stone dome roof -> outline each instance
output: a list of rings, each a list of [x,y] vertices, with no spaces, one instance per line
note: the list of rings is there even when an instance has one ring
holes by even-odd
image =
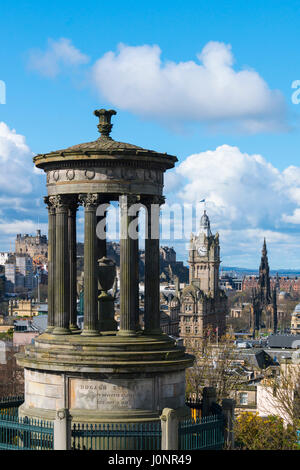
[[[208,237],[212,235],[210,227],[210,220],[206,212],[206,210],[204,210],[204,212],[200,220],[200,229],[199,234],[202,233],[203,233]]]
[[[210,225],[210,221],[208,216],[206,212],[206,210],[204,210],[204,214],[202,216],[200,220],[200,225],[204,227],[206,227]]]
[[[300,313],[300,303],[296,305],[294,311],[296,313]]]
[[[91,142],[78,144],[67,148],[61,151],[64,152],[91,151],[96,151],[125,150],[146,150],[141,147],[132,144],[121,142],[116,141],[109,137],[101,137],[96,140]]]

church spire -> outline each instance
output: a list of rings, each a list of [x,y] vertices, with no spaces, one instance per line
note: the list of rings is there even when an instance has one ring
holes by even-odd
[[[266,240],[264,237],[264,241],[262,250],[262,254],[265,258],[267,255],[267,249],[266,244]]]
[[[278,320],[277,301],[277,291],[276,286],[275,286],[272,293],[272,301],[273,319],[273,333],[276,334],[277,332]]]
[[[264,241],[262,251],[261,261],[259,269],[259,286],[261,298],[262,303],[265,305],[269,304],[271,300],[270,278],[269,273],[269,265],[268,261],[267,250],[266,240],[264,237]]]

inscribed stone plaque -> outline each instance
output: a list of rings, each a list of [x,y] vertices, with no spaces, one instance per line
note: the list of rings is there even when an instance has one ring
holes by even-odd
[[[81,409],[111,411],[137,409],[152,409],[154,391],[153,379],[136,379],[132,380],[116,379],[112,381],[102,380],[104,381],[91,380],[71,379],[70,384],[70,406],[74,409]]]

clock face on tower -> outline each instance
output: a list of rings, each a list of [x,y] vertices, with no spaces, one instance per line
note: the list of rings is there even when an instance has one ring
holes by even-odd
[[[200,257],[201,256],[205,256],[207,252],[206,246],[204,245],[202,245],[198,247],[197,251]]]

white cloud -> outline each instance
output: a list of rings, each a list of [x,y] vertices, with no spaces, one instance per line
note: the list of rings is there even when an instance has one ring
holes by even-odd
[[[4,122],[0,122],[0,164],[1,168],[0,177],[0,195],[6,194],[6,193],[15,195],[31,193],[32,189],[31,177],[32,171],[32,159],[33,155],[26,143],[24,136],[17,134],[15,130],[8,127]]]
[[[288,223],[296,224],[300,224],[300,208],[296,208],[293,212],[293,214],[291,215],[283,214],[283,220]]]
[[[39,203],[44,193],[44,181],[39,175],[35,173],[32,158],[34,154],[27,145],[25,137],[9,127],[6,123],[0,121],[0,217],[0,246],[2,251],[9,248],[16,233],[35,233],[39,219],[47,218],[47,212],[44,207],[43,203]],[[41,228],[46,229],[46,224],[41,224]],[[26,218],[24,221],[24,214],[26,214]]]
[[[265,160],[261,155],[244,153],[237,147],[222,145],[215,149],[191,155],[170,172],[166,182],[165,192],[169,203],[173,200],[188,204],[196,205],[201,199],[206,199],[206,206],[214,231],[219,231],[220,236],[222,256],[225,260],[226,265],[239,265],[238,259],[245,266],[255,267],[253,259],[259,259],[262,242],[265,236],[272,249],[273,259],[277,266],[296,268],[300,263],[300,177],[300,167],[291,166],[281,171]],[[198,229],[199,218],[199,212],[196,218],[197,228],[194,221],[193,230]],[[181,246],[181,255],[187,254],[186,247]],[[204,204],[200,204],[202,212]]]
[[[42,75],[50,78],[54,78],[61,72],[62,66],[72,66],[72,67],[84,64],[89,62],[89,57],[77,49],[72,43],[70,39],[64,38],[60,38],[59,40],[55,41],[51,39],[48,40],[48,48],[44,51],[36,49],[31,51],[29,55],[29,68],[38,72]]]
[[[0,219],[0,234],[8,234],[15,235],[18,233],[26,233],[31,234],[36,232],[37,228],[37,223],[29,219],[23,220],[14,220]],[[44,224],[39,224],[39,227],[43,233],[47,233],[47,224],[43,223]]]
[[[244,230],[219,230],[220,236],[222,265],[227,266],[238,266],[258,269],[263,241],[266,237],[270,268],[274,270],[283,268],[288,269],[299,269],[300,259],[298,255],[300,251],[300,240],[299,233],[287,233],[280,231],[261,229],[263,228],[253,229],[249,228]]]
[[[145,117],[157,119],[172,125],[198,121],[213,127],[224,124],[231,125],[235,122],[241,130],[252,133],[277,130],[285,128],[285,106],[283,97],[279,91],[269,89],[268,85],[256,71],[248,69],[235,71],[233,67],[234,58],[230,46],[220,42],[208,42],[197,57],[198,61],[174,62],[161,60],[161,49],[156,45],[152,46],[148,45],[132,47],[120,43],[117,53],[110,51],[103,55],[95,64],[92,71],[92,78],[100,94],[113,105]]]
[[[290,167],[282,172],[266,161],[261,155],[242,153],[239,148],[227,145],[221,145],[214,150],[210,150],[189,156],[170,175],[172,187],[176,186],[175,178],[183,183],[179,196],[185,202],[196,202],[204,198],[206,199],[209,209],[218,220],[222,221],[222,226],[251,227],[268,226],[272,227],[281,225],[283,214],[292,210],[295,206],[295,191],[300,190],[300,179],[298,183],[290,177]]]
[[[5,207],[5,209],[13,209],[22,212],[28,212],[32,209],[25,207],[24,206],[24,199],[19,197],[4,196],[0,196],[0,207]]]

